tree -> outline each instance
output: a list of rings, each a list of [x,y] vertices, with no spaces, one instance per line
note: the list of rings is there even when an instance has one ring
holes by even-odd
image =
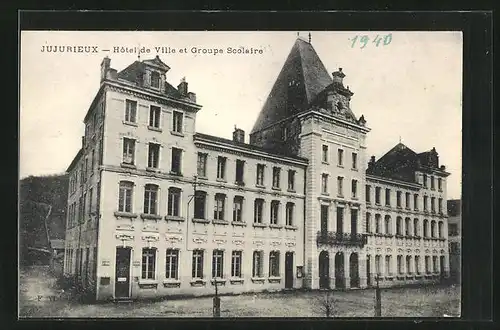
[[[335,302],[333,292],[333,291],[329,289],[324,291],[320,291],[320,295],[317,299],[317,304],[319,307],[321,311],[327,318],[332,317],[334,316],[334,312]]]

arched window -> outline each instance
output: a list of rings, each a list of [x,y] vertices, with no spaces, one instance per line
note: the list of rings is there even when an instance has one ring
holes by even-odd
[[[129,181],[120,181],[119,186],[119,192],[118,211],[121,212],[125,212],[132,213],[133,211],[133,202],[132,204],[133,196],[133,191],[134,183]]]
[[[441,220],[438,224],[438,234],[439,238],[443,238],[444,236],[443,227],[443,223]]]
[[[386,215],[385,218],[385,229],[384,227],[385,231],[385,234],[390,234],[392,233],[391,226],[391,217],[388,215]]]
[[[145,186],[144,199],[144,214],[157,215],[158,215],[158,191],[159,189],[157,185],[153,184],[146,184]]]
[[[366,222],[365,227],[366,225],[366,231],[367,233],[371,233],[371,215],[368,211],[366,214]]]
[[[405,235],[407,236],[411,236],[410,225],[411,227],[411,219],[407,217],[406,219],[405,217]]]
[[[396,234],[398,235],[402,235],[403,233],[403,218],[398,216],[396,220]]]
[[[436,237],[436,223],[435,221],[431,221],[431,237],[434,237],[432,238]]]
[[[168,191],[168,200],[167,211],[167,215],[172,216],[178,217],[180,216],[181,204],[181,189],[174,187],[170,187]]]
[[[414,232],[414,236],[418,237],[420,235],[419,230],[419,222],[418,218],[415,218],[414,221],[413,225],[415,226],[413,228]]]
[[[381,233],[381,215],[379,214],[375,214],[375,233]]]
[[[194,218],[199,219],[206,219],[206,192],[198,190],[197,190],[195,194],[194,201]]]
[[[428,225],[428,220],[426,219],[424,219],[423,226],[423,237],[429,237],[428,234],[429,236]]]
[[[295,207],[294,203],[290,202],[289,201],[286,205],[286,225],[289,226],[294,226],[294,207]]]

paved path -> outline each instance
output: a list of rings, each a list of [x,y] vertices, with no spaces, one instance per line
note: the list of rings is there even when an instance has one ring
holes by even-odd
[[[212,317],[212,297],[207,297],[177,300],[167,300],[154,302],[140,301],[129,303],[79,304],[70,302],[53,287],[55,281],[47,270],[39,267],[25,270],[21,272],[20,317],[55,317],[59,318],[72,317],[118,317]],[[323,293],[317,292],[292,292],[290,293],[263,293],[221,297],[221,317],[324,317],[321,301]],[[382,316],[391,317],[443,317],[443,314],[458,315],[460,300],[460,290],[456,287],[426,287],[424,288],[398,288],[382,290]],[[341,292],[334,292],[334,314],[340,317],[372,317],[374,312],[374,289]],[[49,300],[53,294],[59,298],[55,301]]]

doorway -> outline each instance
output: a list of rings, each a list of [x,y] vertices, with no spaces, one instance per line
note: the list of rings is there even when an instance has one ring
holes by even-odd
[[[335,287],[337,288],[341,288],[341,289],[345,288],[344,264],[344,256],[342,252],[337,252],[335,256]]]
[[[327,251],[322,251],[319,255],[319,288],[322,289],[328,289],[329,287],[329,255]]]
[[[350,274],[350,287],[353,288],[358,288],[360,284],[359,275],[359,263],[358,254],[356,253],[352,253],[349,260]]]
[[[293,269],[294,271],[293,264],[293,252],[286,252],[285,257],[285,288],[293,288]]]
[[[116,263],[115,286],[115,298],[130,298],[130,270],[131,252],[131,248],[127,247],[116,247]]]

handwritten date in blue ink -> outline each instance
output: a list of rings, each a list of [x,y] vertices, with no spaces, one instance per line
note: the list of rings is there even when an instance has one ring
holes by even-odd
[[[383,36],[381,36],[377,34],[374,39],[370,40],[370,37],[366,35],[357,35],[353,38],[350,38],[347,40],[351,41],[351,48],[358,47],[359,45],[360,49],[362,49],[366,47],[370,42],[374,44],[375,44],[376,47],[382,46],[386,46],[390,44],[392,40],[392,35],[391,33]]]

